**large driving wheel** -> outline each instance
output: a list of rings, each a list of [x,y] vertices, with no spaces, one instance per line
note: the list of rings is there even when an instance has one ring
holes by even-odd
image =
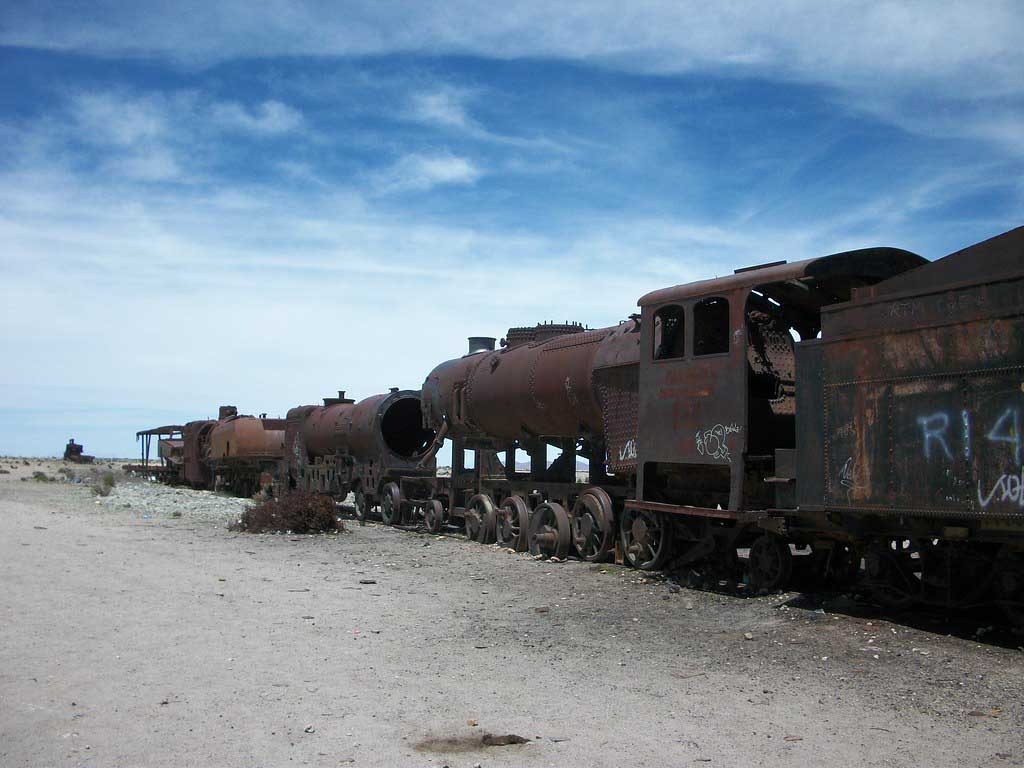
[[[770,592],[780,590],[788,584],[793,569],[792,556],[788,543],[781,537],[773,534],[764,534],[754,541],[750,548],[749,561],[750,582],[753,588],[758,591]]]
[[[621,517],[619,530],[624,556],[630,566],[643,570],[657,570],[663,567],[668,558],[670,542],[668,519],[661,513],[644,510],[625,509]]]
[[[614,543],[614,511],[611,497],[602,488],[594,487],[584,491],[574,504],[571,525],[573,543],[580,557],[589,562],[599,562],[605,560]]]
[[[497,543],[505,547],[513,548],[517,551],[526,551],[529,547],[529,510],[525,501],[518,494],[505,498],[496,512],[495,534]]]
[[[401,492],[398,485],[392,481],[384,485],[382,492],[380,508],[381,508],[381,516],[384,523],[390,525],[398,525],[402,522],[401,503]]]
[[[546,502],[539,505],[534,511],[530,521],[529,545],[531,554],[552,557],[564,558],[568,553],[571,541],[570,521],[568,514],[562,506],[555,502]]]
[[[425,524],[429,533],[438,534],[443,530],[444,522],[444,508],[440,500],[436,499],[430,499],[425,504],[423,510]]]
[[[488,494],[476,494],[468,502],[465,511],[465,521],[467,537],[485,544],[494,542],[495,516],[494,502]]]

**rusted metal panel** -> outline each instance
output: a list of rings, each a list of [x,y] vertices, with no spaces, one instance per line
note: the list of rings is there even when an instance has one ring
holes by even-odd
[[[859,291],[857,298],[867,303],[873,297],[893,301],[896,295],[903,293],[918,294],[931,287],[940,286],[947,290],[959,285],[994,284],[1003,280],[1017,280],[1021,273],[1021,255],[1024,251],[1024,227],[1019,227],[956,252],[928,265],[926,269],[910,271]]]
[[[570,438],[603,434],[603,421],[594,375],[596,367],[619,364],[616,357],[635,353],[636,340],[624,339],[636,324],[632,321],[627,325],[588,331],[579,330],[542,341],[515,344],[499,351],[479,353],[441,364],[430,373],[424,383],[424,413],[428,425],[437,430],[447,423],[453,437],[469,437],[493,440],[496,444],[539,438]]]
[[[237,459],[279,459],[283,457],[284,449],[284,419],[266,419],[250,416],[234,416],[216,425],[210,435],[209,458],[214,461],[221,461]]]
[[[806,338],[819,331],[822,306],[849,300],[854,290],[924,263],[922,257],[897,249],[875,247],[799,262],[739,270],[732,276],[656,291],[641,298],[643,333],[641,342],[639,428],[640,499],[662,501],[667,497],[684,504],[707,505],[715,501],[733,510],[771,505],[779,495],[765,484],[782,480],[774,472],[775,451],[795,448],[797,376],[792,332]],[[665,334],[674,327],[679,329],[668,348]]]
[[[607,454],[606,463],[609,471],[616,474],[623,473],[632,474],[636,473],[639,417],[638,364],[599,369],[594,375],[602,411],[602,421]]]
[[[162,439],[158,441],[158,457],[165,462],[172,464],[180,464],[183,459],[184,439]]]
[[[530,326],[509,328],[500,346],[507,348],[533,343],[545,341],[551,338],[568,334],[581,333],[586,329],[579,323],[542,323],[534,326]]]
[[[219,422],[212,420],[197,420],[185,424],[183,429],[184,445],[184,456],[183,477],[185,482],[195,487],[212,487],[212,474],[208,463],[209,457],[209,435]]]
[[[811,386],[800,396],[801,434],[798,497],[801,508],[847,510],[878,514],[970,519],[1024,517],[1021,420],[1024,416],[1024,236],[1019,229],[988,242],[920,268],[825,314],[824,339],[800,345],[800,380]],[[1008,248],[1017,248],[1016,277],[1009,273]],[[820,423],[820,441],[809,428]],[[814,417],[815,406],[822,408],[820,422]],[[969,272],[974,285],[964,284]]]
[[[810,280],[824,282],[837,278],[847,285],[851,276],[862,278],[866,284],[872,284],[925,263],[923,258],[910,252],[893,248],[868,248],[790,263],[784,262],[737,270],[734,275],[690,283],[651,292],[641,297],[638,303],[641,307],[655,306],[675,302],[682,302],[716,293],[727,293],[763,283],[784,283],[795,280]]]
[[[346,495],[356,482],[368,486],[370,494],[376,492],[379,484],[399,471],[411,476],[432,475],[436,465],[432,455],[426,455],[434,439],[434,431],[423,427],[420,392],[398,389],[355,402],[342,396],[325,399],[325,406],[303,406],[289,410],[286,431],[287,460],[291,480],[304,489]]]

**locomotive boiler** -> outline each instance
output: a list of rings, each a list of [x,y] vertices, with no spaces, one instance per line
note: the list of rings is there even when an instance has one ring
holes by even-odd
[[[401,478],[409,494],[424,495],[417,483],[433,477],[435,466],[433,456],[425,455],[434,438],[434,431],[422,425],[420,395],[417,391],[396,389],[355,402],[340,391],[337,398],[325,398],[322,406],[298,406],[287,413],[285,433],[285,473],[289,487],[329,494],[343,500],[350,492],[355,494],[357,516],[362,519],[377,505],[385,522],[398,524],[410,510],[402,491]]]
[[[572,539],[588,559],[603,559],[612,544],[616,501],[629,494],[633,476],[639,324],[634,317],[616,326],[589,331],[576,324],[511,328],[500,350],[493,350],[493,338],[483,349],[472,344],[469,355],[440,364],[427,377],[423,386],[423,421],[440,436],[453,439],[453,477],[439,481],[442,498],[452,517],[464,517],[470,535],[539,553],[564,556]],[[588,482],[577,482],[577,456],[588,460]],[[517,466],[518,451],[528,457],[528,469]],[[553,462],[546,461],[550,447],[562,452]],[[466,467],[467,451],[473,452],[473,467]],[[578,522],[570,533],[570,520]],[[619,475],[608,475],[609,466]]]

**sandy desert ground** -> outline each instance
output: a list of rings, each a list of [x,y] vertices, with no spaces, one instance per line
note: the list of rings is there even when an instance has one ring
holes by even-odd
[[[652,766],[983,766],[1024,765],[1024,654],[1011,636],[929,618],[897,622],[849,602],[824,603],[792,594],[747,599],[686,589],[612,565],[541,562],[451,536],[438,537],[371,524],[331,536],[229,534],[225,526],[246,502],[121,478],[110,497],[99,498],[83,483],[21,481],[37,470],[54,476],[62,463],[0,459],[0,582],[0,765],[7,767],[82,766]],[[526,743],[488,746],[486,736],[520,735]]]

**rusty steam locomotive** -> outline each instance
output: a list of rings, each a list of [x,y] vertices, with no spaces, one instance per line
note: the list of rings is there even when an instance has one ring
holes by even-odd
[[[780,262],[741,269],[727,277],[653,291],[639,300],[640,312],[616,326],[591,331],[575,324],[511,328],[498,350],[490,338],[473,337],[468,355],[441,363],[427,375],[420,391],[396,390],[355,403],[343,396],[291,410],[283,421],[230,414],[179,428],[178,477],[195,485],[223,482],[247,493],[262,483],[354,497],[360,518],[377,511],[388,523],[423,522],[433,532],[456,523],[475,539],[560,558],[573,553],[592,562],[615,556],[640,569],[688,567],[767,590],[785,587],[796,567],[834,585],[858,579],[885,605],[935,604],[949,607],[1000,604],[1018,625],[1024,622],[1024,227],[931,262],[892,247],[852,251],[795,263]],[[446,440],[452,445],[452,474],[438,477],[435,456]],[[576,469],[581,458],[589,464],[584,478]]]

